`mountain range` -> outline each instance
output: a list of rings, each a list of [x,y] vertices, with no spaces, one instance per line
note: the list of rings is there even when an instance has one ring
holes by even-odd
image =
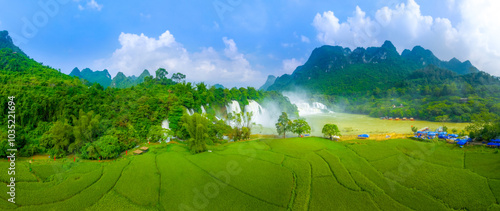
[[[87,80],[91,83],[98,83],[105,88],[109,87],[118,88],[127,88],[139,84],[143,82],[145,77],[151,76],[148,70],[144,70],[140,76],[138,77],[134,75],[126,77],[122,72],[118,72],[116,76],[113,79],[106,68],[102,71],[93,71],[89,68],[85,68],[81,72],[76,66],[69,75],[72,76]]]
[[[381,47],[357,48],[353,50],[339,46],[333,46],[325,45],[314,50],[305,64],[296,68],[292,75],[286,74],[276,78],[271,86],[269,79],[263,87],[267,90],[275,90],[279,91],[292,90],[296,88],[303,88],[318,93],[331,95],[334,94],[346,94],[378,88],[382,89],[391,87],[399,81],[408,77],[414,71],[425,67],[431,65],[450,70],[460,75],[479,72],[479,70],[468,61],[462,62],[455,58],[448,61],[443,61],[439,59],[429,50],[425,49],[420,46],[416,46],[411,50],[406,49],[400,55],[397,51],[393,44],[389,41],[385,41]]]

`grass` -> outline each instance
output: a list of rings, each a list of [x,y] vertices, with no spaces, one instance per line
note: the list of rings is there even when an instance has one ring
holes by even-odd
[[[153,154],[145,154],[142,156],[133,157],[129,165],[123,170],[123,174],[117,182],[116,181],[115,191],[136,204],[144,206],[156,206],[158,203],[158,199],[160,180],[159,174],[156,165],[156,156]],[[141,178],[139,182],[137,178]]]
[[[440,142],[418,142],[406,139],[396,139],[383,141],[365,140],[356,140],[333,142],[326,139],[312,137],[308,138],[266,139],[211,146],[212,152],[191,155],[184,144],[150,145],[150,151],[139,156],[128,155],[114,161],[98,162],[59,160],[38,160],[32,164],[33,171],[29,172],[27,161],[17,161],[19,169],[16,204],[8,203],[6,194],[0,194],[0,209],[39,210],[241,210],[451,210],[498,210],[500,198],[500,156],[495,149],[468,146],[462,149]],[[7,167],[8,161],[1,161],[0,167]],[[9,178],[2,174],[0,180],[5,181]],[[5,184],[0,190],[6,192]]]

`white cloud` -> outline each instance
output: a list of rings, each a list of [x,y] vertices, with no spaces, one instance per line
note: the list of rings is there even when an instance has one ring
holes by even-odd
[[[180,72],[186,75],[189,81],[201,82],[202,81],[211,84],[220,83],[228,87],[237,86],[259,86],[263,83],[265,79],[260,72],[254,70],[243,53],[239,52],[236,44],[234,40],[224,37],[222,40],[225,45],[224,51],[219,52],[211,47],[205,48],[198,52],[188,52],[181,43],[178,43],[170,32],[166,31],[158,39],[149,37],[142,34],[139,35],[135,34],[121,33],[119,40],[121,47],[115,51],[111,57],[96,61],[95,65],[97,69],[108,69],[113,76],[120,71],[128,76],[133,75],[138,76],[144,69],[148,69],[153,75],[155,70],[161,67],[166,68],[170,75],[176,72]]]
[[[301,41],[305,43],[310,43],[310,39],[307,37],[303,35],[301,35]]]
[[[141,16],[140,17],[147,19],[150,19],[151,18],[151,14],[147,14],[142,13],[138,14]]]
[[[103,5],[101,4],[102,5],[98,4],[95,0],[89,0],[91,1],[87,2],[87,7],[93,9],[100,11],[102,9]]]
[[[87,0],[87,2],[85,6],[83,6],[80,4],[78,4],[78,9],[81,10],[90,9],[94,10],[101,11],[101,10],[103,7],[103,5],[101,4],[99,4],[95,1],[97,0]],[[73,0],[76,2],[80,2],[82,0]]]
[[[413,0],[409,0],[392,8],[386,7],[378,9],[373,17],[368,17],[362,9],[357,6],[352,16],[344,22],[340,21],[331,10],[315,16],[312,25],[317,29],[317,39],[324,44],[335,45],[340,45],[351,48],[358,47],[380,46],[386,40],[391,40],[400,52],[406,48],[410,49],[416,45],[420,45],[431,50],[442,60],[448,60],[455,56],[461,60],[469,60],[480,69],[496,75],[500,75],[500,39],[497,38],[500,33],[500,28],[497,23],[500,18],[500,2],[492,0],[464,0],[460,1],[448,0],[448,5],[459,8],[462,20],[454,26],[449,19],[445,18],[427,16],[422,14],[419,5]]]
[[[294,58],[290,59],[286,59],[282,61],[282,67],[283,73],[291,74],[297,67],[304,64],[304,63],[303,59],[298,60]]]

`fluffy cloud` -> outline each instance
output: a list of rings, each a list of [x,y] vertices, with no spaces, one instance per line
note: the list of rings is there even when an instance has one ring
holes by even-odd
[[[180,72],[186,75],[189,81],[202,82],[206,82],[210,84],[221,83],[226,86],[230,87],[235,86],[258,86],[264,83],[265,78],[257,71],[253,69],[244,54],[240,53],[234,40],[224,37],[222,40],[225,45],[224,51],[219,52],[211,47],[205,48],[198,52],[191,53],[186,50],[181,43],[178,43],[170,32],[166,31],[158,39],[149,37],[143,34],[138,35],[136,34],[120,33],[119,40],[121,48],[117,49],[110,58],[102,59],[95,62],[98,69],[108,69],[113,76],[120,71],[128,76],[141,74],[144,69],[148,69],[153,75],[155,70],[161,67],[165,68],[171,74],[176,72]]]
[[[305,43],[310,43],[310,39],[307,37],[303,35],[301,35],[301,41]]]
[[[294,58],[290,59],[286,59],[282,61],[282,65],[283,73],[291,74],[297,67],[304,64],[304,63],[303,59],[299,60],[297,60]]]
[[[480,69],[496,75],[500,75],[500,39],[496,38],[500,32],[497,21],[499,18],[500,2],[492,0],[464,0],[460,1],[448,0],[450,7],[457,6],[461,15],[461,21],[454,26],[449,19],[445,18],[427,16],[422,14],[419,5],[413,0],[409,0],[405,3],[401,3],[392,8],[386,7],[378,9],[373,17],[368,17],[360,7],[356,7],[352,16],[347,18],[346,22],[341,22],[331,10],[315,16],[312,25],[317,29],[317,39],[324,44],[335,45],[340,45],[353,48],[358,47],[380,46],[386,40],[391,40],[400,52],[404,49],[419,45],[432,50],[440,59],[447,60],[456,57],[461,60],[469,60]]]
[[[102,4],[98,4],[95,0],[90,0],[89,2],[88,0],[85,6],[83,6],[80,4],[78,5],[78,9],[80,10],[91,9],[99,11],[103,8],[103,5]],[[78,2],[81,0],[75,0],[74,1]]]

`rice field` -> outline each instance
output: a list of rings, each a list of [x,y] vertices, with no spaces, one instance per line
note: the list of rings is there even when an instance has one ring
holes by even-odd
[[[16,204],[8,203],[6,194],[0,194],[0,210],[293,210],[500,210],[500,156],[498,150],[479,146],[461,148],[441,142],[419,142],[407,139],[394,139],[382,141],[366,140],[353,140],[334,142],[321,138],[266,139],[211,146],[210,151],[192,156],[183,144],[150,145],[150,151],[142,155],[126,155],[116,160],[103,162],[74,161],[69,159],[54,160],[34,160],[31,173],[26,159],[17,162]],[[8,162],[0,160],[0,168],[7,168]],[[0,179],[5,184],[9,178],[2,173]],[[7,193],[7,188],[4,184],[0,190]]]

